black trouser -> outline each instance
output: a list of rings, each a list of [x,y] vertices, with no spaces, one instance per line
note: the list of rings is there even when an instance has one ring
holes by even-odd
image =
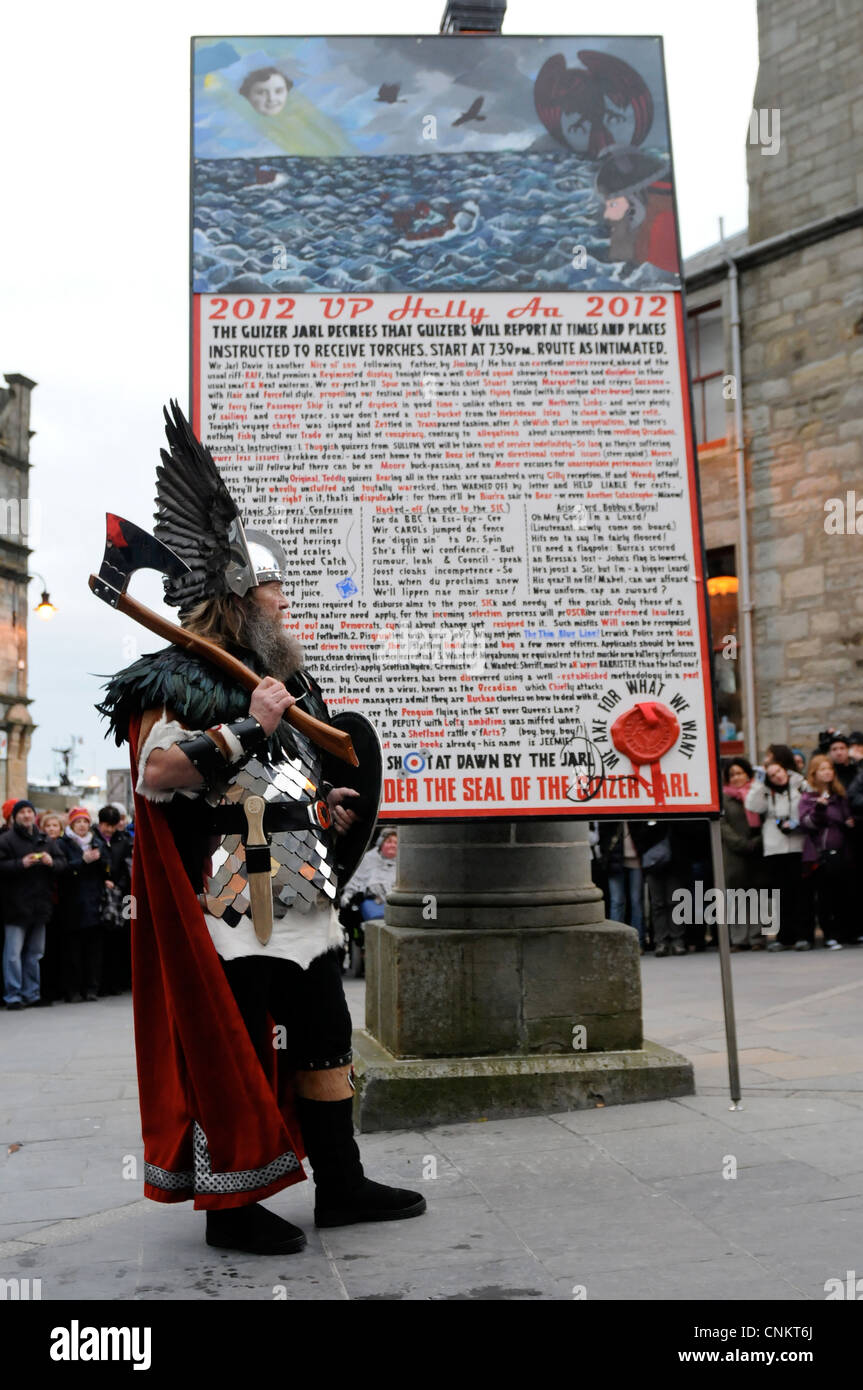
[[[103,949],[103,929],[100,925],[86,928],[68,930],[66,934],[65,961],[65,990],[67,997],[77,994],[98,993],[101,984]]]
[[[690,900],[694,903],[696,896],[696,882],[702,882],[702,893],[706,894],[714,888],[712,865],[710,861],[695,860],[685,877],[672,869],[672,876],[675,880],[671,886],[672,891],[683,886],[692,896]],[[704,951],[706,944],[706,925],[702,911],[702,921],[687,923],[684,928],[684,940],[687,947],[692,946],[698,951]],[[713,931],[714,941],[718,933]]]
[[[118,926],[112,925],[104,928],[104,961],[103,982],[105,990],[111,992],[120,992],[130,989],[131,981],[130,929],[127,923]]]
[[[792,946],[800,939],[812,943],[814,939],[814,923],[811,912],[807,916],[806,908],[811,905],[811,894],[804,892],[802,877],[802,852],[767,854],[763,860],[765,884],[769,891],[780,893],[778,902],[780,925],[777,939],[780,944]]]
[[[61,999],[64,993],[65,961],[65,935],[61,924],[50,920],[46,927],[46,946],[40,965],[42,999],[53,1001]]]
[[[817,866],[813,875],[816,910],[825,941],[834,939],[845,945],[856,940],[856,932],[852,925],[851,913],[857,909],[857,899],[851,900],[852,879],[848,864],[841,853],[829,857]]]
[[[315,1070],[348,1065],[352,1060],[351,1044],[352,1024],[344,993],[341,972],[341,948],[326,951],[305,969],[292,962],[275,957],[249,956],[221,962],[250,1037],[267,1073],[273,1047],[284,1048],[286,1060],[294,1069]],[[276,1026],[285,1029],[284,1036],[274,1036],[267,1028],[268,1014]]]
[[[650,904],[653,937],[655,945],[684,944],[685,932],[684,922],[674,921],[672,915],[678,906],[672,899],[672,894],[683,886],[679,876],[666,867],[658,870],[645,870]],[[677,911],[676,916],[682,915]]]

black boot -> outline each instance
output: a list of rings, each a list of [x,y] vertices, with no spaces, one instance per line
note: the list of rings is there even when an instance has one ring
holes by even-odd
[[[236,1208],[206,1211],[206,1244],[219,1248],[242,1251],[253,1254],[270,1255],[293,1253],[302,1250],[306,1244],[306,1237],[302,1230],[257,1203]]]
[[[353,1138],[352,1103],[350,1098],[339,1101],[319,1101],[298,1097],[296,1104],[306,1151],[312,1166],[316,1186],[315,1223],[317,1227],[336,1227],[367,1221],[389,1221],[417,1216],[426,1211],[426,1200],[418,1193],[373,1182],[365,1177],[358,1148]]]

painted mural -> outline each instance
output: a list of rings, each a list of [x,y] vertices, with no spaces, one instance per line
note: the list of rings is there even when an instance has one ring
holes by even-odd
[[[675,289],[681,285],[661,41],[653,38],[266,38],[195,39],[193,47],[193,286],[195,293],[388,292],[410,289],[552,290]]]

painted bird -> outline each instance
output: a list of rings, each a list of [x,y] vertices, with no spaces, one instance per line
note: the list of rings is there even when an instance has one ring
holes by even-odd
[[[486,116],[478,114],[483,104],[484,97],[480,95],[472,104],[468,110],[451,123],[453,127],[459,126],[473,120],[485,120]]]
[[[399,98],[400,83],[394,83],[390,84],[382,84],[379,88],[378,94],[375,100],[381,102],[392,104],[398,101],[407,101],[403,98]]]

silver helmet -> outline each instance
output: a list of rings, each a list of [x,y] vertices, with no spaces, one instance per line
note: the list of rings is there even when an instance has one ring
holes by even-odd
[[[245,529],[237,516],[229,528],[229,539],[231,546],[231,558],[225,569],[225,577],[228,588],[237,595],[244,596],[252,587],[271,582],[284,583],[287,577],[287,557],[281,544],[268,533],[254,529]]]

